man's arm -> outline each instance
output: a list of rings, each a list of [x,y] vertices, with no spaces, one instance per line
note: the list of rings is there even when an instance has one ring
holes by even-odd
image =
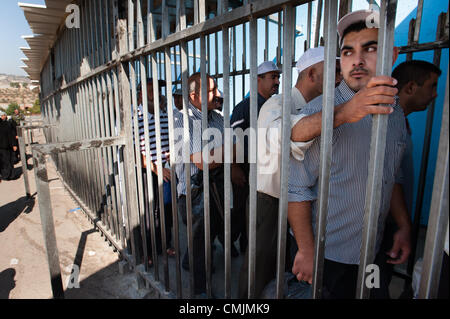
[[[335,107],[334,112],[334,118],[333,127],[335,128],[345,123],[352,123],[360,120],[370,114],[389,114],[393,111],[392,107],[381,106],[378,104],[387,104],[389,105],[394,103],[394,97],[399,90],[391,86],[396,85],[397,81],[391,77],[383,76],[378,76],[371,79],[366,87],[357,92],[352,99],[347,102]],[[322,116],[321,111],[300,119],[293,127],[291,133],[291,139],[295,142],[308,142],[321,134]]]
[[[401,184],[395,183],[393,189],[390,206],[390,210],[391,214],[395,221],[398,227],[397,231],[394,235],[393,246],[389,252],[386,253],[392,258],[386,262],[393,264],[400,264],[404,263],[407,259],[411,251],[410,240],[411,223],[409,215],[407,211],[406,204],[404,198],[403,190]]]
[[[294,234],[298,248],[297,254],[296,254],[292,271],[296,276],[299,281],[305,281],[312,284],[314,253],[314,239],[312,226],[311,209],[311,202],[307,201],[302,202],[288,202],[288,218],[289,224]]]

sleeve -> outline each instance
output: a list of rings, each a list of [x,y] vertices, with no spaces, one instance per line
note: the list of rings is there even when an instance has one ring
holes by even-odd
[[[320,156],[319,147],[320,143],[316,141],[312,143],[312,144],[308,152],[306,153],[303,161],[298,160],[292,156],[290,158],[290,163],[289,167],[290,171],[288,185],[288,202],[294,202],[313,201],[317,199],[317,187],[319,168],[319,154]]]

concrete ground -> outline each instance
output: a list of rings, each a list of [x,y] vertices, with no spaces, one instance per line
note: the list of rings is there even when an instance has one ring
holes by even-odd
[[[119,256],[94,227],[81,210],[73,210],[79,207],[72,199],[58,178],[52,162],[48,160],[48,165],[53,214],[63,282],[66,298],[138,298],[151,297],[147,289],[137,289],[136,275],[132,272],[119,273]],[[27,160],[29,167],[28,174],[30,182],[31,199],[26,199],[23,175],[17,180],[0,182],[0,299],[45,299],[52,298],[49,270],[41,225],[39,208],[32,166],[32,158]],[[79,266],[79,288],[67,288],[67,283],[74,263]],[[15,167],[16,171],[21,172],[22,165],[20,161]]]

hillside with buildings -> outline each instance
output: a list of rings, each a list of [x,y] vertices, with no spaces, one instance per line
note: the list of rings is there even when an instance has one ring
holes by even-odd
[[[24,76],[11,75],[5,74],[0,74],[0,108],[6,109],[10,103],[17,103],[21,109],[24,109],[32,107],[34,103],[39,97],[39,87],[32,86],[29,78]]]

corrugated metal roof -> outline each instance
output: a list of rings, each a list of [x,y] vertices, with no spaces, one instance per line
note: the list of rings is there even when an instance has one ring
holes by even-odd
[[[26,65],[22,67],[28,74],[32,81],[39,81],[39,74],[45,62],[56,39],[58,30],[63,23],[66,15],[65,9],[67,5],[74,1],[71,0],[45,0],[46,5],[38,5],[34,4],[18,3],[19,6],[24,12],[25,17],[33,33],[31,36],[23,36],[29,46],[28,48],[20,48],[28,59],[21,59]]]

